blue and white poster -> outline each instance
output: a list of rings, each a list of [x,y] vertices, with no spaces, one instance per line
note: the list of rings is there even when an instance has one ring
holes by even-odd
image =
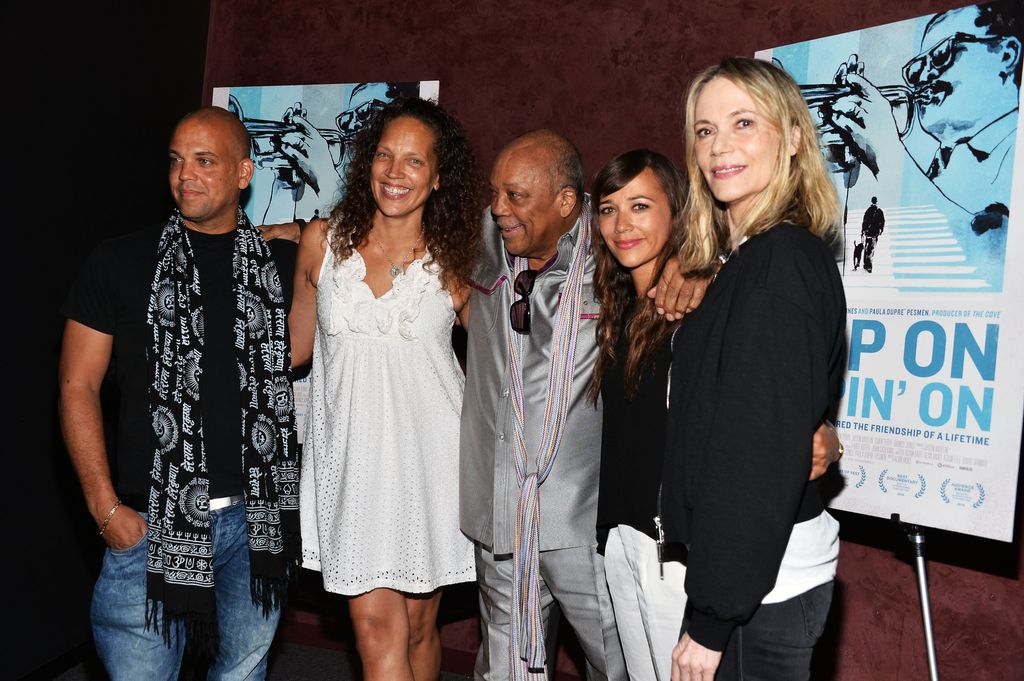
[[[905,521],[1006,541],[1012,538],[1024,395],[1024,165],[1019,112],[1024,18],[1024,3],[1003,0],[757,52],[757,57],[780,63],[798,82],[819,126],[822,150],[843,204],[843,245],[838,258],[848,301],[849,360],[837,425],[847,453],[840,465],[846,485],[832,503],[833,507],[887,518],[896,511]]]
[[[252,155],[256,165],[256,172],[242,206],[254,224],[281,224],[300,218],[325,217],[341,196],[348,150],[355,135],[375,111],[394,99],[405,96],[416,96],[438,100],[439,81],[400,82],[235,87],[214,88],[213,104],[230,110],[240,117],[252,137]]]

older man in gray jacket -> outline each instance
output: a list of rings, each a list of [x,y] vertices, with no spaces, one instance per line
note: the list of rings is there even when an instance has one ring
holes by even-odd
[[[491,175],[492,202],[484,226],[484,249],[473,279],[466,388],[462,420],[460,500],[462,530],[477,543],[477,567],[484,634],[475,669],[478,679],[522,678],[544,666],[543,630],[555,600],[578,635],[586,657],[588,679],[626,678],[600,557],[594,548],[601,423],[600,411],[585,400],[597,352],[594,326],[598,310],[591,283],[594,265],[589,248],[590,200],[583,192],[583,167],[573,143],[555,133],[541,129],[517,138],[499,154]]]
[[[516,138],[501,151],[491,172],[491,207],[484,217],[484,248],[472,282],[467,375],[461,434],[460,514],[462,530],[476,542],[483,638],[475,667],[478,679],[526,678],[544,668],[544,635],[553,602],[557,602],[576,633],[585,654],[588,679],[626,679],[626,673],[607,590],[601,556],[596,551],[595,529],[601,429],[601,410],[585,399],[597,354],[595,330],[599,309],[592,287],[594,264],[590,247],[590,201],[583,191],[583,169],[578,151],[569,140],[550,130],[537,130]],[[681,312],[699,301],[704,285],[684,282],[673,267],[673,282],[659,287],[658,307]]]

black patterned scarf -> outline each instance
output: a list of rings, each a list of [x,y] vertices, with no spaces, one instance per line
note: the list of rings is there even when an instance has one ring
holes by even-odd
[[[169,642],[172,623],[185,622],[186,642],[194,651],[213,655],[218,647],[209,508],[209,485],[200,406],[202,389],[203,315],[198,271],[188,233],[179,211],[175,211],[162,232],[146,320],[154,336],[146,354],[152,370],[149,403],[157,439],[148,505],[147,626],[162,626],[164,638]],[[264,615],[283,604],[286,588],[297,570],[301,549],[299,541],[297,448],[291,387],[287,373],[290,363],[284,294],[269,247],[239,208],[232,263],[235,295],[235,351],[240,373],[241,406],[240,466],[244,472],[244,491],[253,602],[263,606]],[[164,621],[157,622],[160,603]]]

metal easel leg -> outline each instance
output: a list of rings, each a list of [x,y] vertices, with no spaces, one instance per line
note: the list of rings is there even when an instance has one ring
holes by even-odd
[[[925,552],[925,537],[919,526],[903,523],[898,514],[893,513],[891,518],[904,532],[913,549],[915,558],[915,567],[921,608],[926,650],[929,668],[929,675],[930,681],[939,681],[934,637],[931,618],[927,579]]]

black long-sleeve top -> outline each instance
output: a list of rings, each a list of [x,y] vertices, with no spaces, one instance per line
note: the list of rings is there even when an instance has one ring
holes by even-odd
[[[816,482],[809,483],[812,435],[840,390],[846,305],[841,281],[832,255],[821,240],[797,226],[782,224],[747,240],[722,267],[700,307],[685,318],[674,344],[664,477],[663,506],[668,540],[690,544],[685,590],[692,608],[689,634],[699,645],[722,651],[735,627],[749,620],[767,593],[773,588],[793,524],[818,516],[823,509]]]

